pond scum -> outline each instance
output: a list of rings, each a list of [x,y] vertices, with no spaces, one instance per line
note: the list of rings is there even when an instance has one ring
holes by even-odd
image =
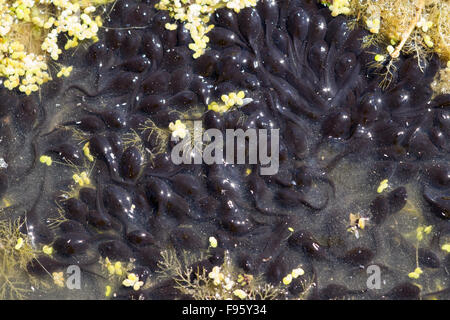
[[[98,32],[102,26],[101,8],[112,0],[85,0],[79,1],[57,0],[0,0],[0,69],[1,85],[11,90],[17,90],[27,95],[40,90],[40,86],[56,77],[69,77],[73,67],[60,65],[57,61],[64,50],[71,50],[87,40],[96,41]],[[421,59],[436,52],[447,65],[440,73],[434,84],[435,93],[450,93],[450,24],[449,14],[450,4],[448,0],[377,0],[332,0],[320,2],[329,7],[333,16],[341,14],[349,16],[372,33],[368,42],[376,42],[382,50],[374,56],[375,66],[384,69],[387,75],[401,53],[416,55],[421,66]],[[193,266],[205,257],[192,257],[190,253],[177,254],[176,250],[166,250],[161,252],[159,264],[159,279],[173,279],[175,288],[185,295],[198,299],[282,299],[286,294],[286,288],[295,279],[300,278],[303,288],[300,299],[307,295],[314,285],[310,275],[305,275],[300,265],[284,276],[282,283],[276,286],[265,283],[259,276],[238,272],[226,252],[222,265],[215,265],[209,273],[203,268]],[[61,285],[60,272],[49,276],[53,283],[32,277],[27,271],[27,265],[38,255],[29,238],[19,231],[24,222],[0,220],[0,299],[24,299],[35,289]],[[208,16],[218,8],[227,7],[237,12],[246,6],[255,6],[257,1],[196,1],[202,14],[193,19],[192,14],[195,8],[187,0],[177,1],[164,0],[156,5],[157,9],[169,11],[173,19],[186,24],[194,42],[188,46],[193,52],[193,57],[197,58],[204,53],[208,42],[207,32],[215,26],[208,25]],[[99,264],[108,278],[105,288],[105,298],[113,297],[115,288],[120,286],[131,287],[136,291],[149,288],[158,283],[151,281],[144,288],[133,270],[133,262],[111,261],[105,257]],[[157,138],[166,141],[170,133],[166,130],[160,132],[154,123],[150,120],[142,130],[154,131]],[[423,239],[423,233],[429,234],[429,226],[421,226],[416,229],[418,243]],[[407,275],[414,280],[420,277],[421,270],[418,266]],[[210,104],[209,109],[220,111],[228,105]],[[58,39],[62,34],[66,39],[61,49],[58,44]],[[81,186],[80,179],[81,174],[74,174],[74,181]],[[177,29],[177,23],[164,26],[168,29]],[[210,238],[210,246],[215,248],[218,242]],[[51,255],[51,246],[40,250]],[[43,158],[41,162],[51,164],[51,159]],[[134,135],[130,135],[130,144],[134,141]],[[85,156],[90,153],[86,144]]]

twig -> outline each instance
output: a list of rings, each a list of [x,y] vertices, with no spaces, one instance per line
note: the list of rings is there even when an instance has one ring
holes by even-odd
[[[425,0],[419,0],[418,6],[416,8],[416,12],[415,16],[413,20],[406,31],[402,35],[402,39],[395,49],[391,54],[392,59],[393,58],[398,58],[400,52],[416,26],[421,16],[425,4]]]

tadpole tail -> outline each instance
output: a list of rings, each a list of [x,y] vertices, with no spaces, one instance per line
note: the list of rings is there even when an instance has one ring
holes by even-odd
[[[89,97],[95,97],[97,96],[102,92],[98,91],[94,92],[90,92],[87,88],[82,87],[81,85],[75,84],[70,86],[69,86],[66,91],[67,92],[70,90],[75,89],[79,91],[85,95]]]
[[[327,206],[329,201],[329,197],[327,195],[325,203],[319,206],[317,206],[313,204],[307,200],[303,198],[299,198],[299,202],[304,205],[313,210],[318,211],[323,210]]]
[[[96,182],[97,183],[96,204],[96,208],[98,212],[115,220],[119,223],[122,227],[120,231],[124,237],[126,237],[127,231],[127,224],[123,221],[120,219],[115,218],[117,217],[111,217],[109,214],[105,213],[105,211],[103,199],[103,190],[104,180],[99,177]]]
[[[39,157],[39,152],[37,142],[38,136],[37,134],[33,137],[32,144],[32,150],[33,148],[31,164],[21,172],[17,172],[13,174],[15,176],[16,180],[22,179],[28,176],[33,170],[36,166],[38,157]]]

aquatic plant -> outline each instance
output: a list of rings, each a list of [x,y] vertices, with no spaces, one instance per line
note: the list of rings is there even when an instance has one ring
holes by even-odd
[[[221,96],[221,102],[212,102],[208,105],[208,109],[221,114],[230,110],[231,109],[245,106],[246,104],[250,103],[254,100],[250,98],[245,98],[245,91],[240,91],[238,92],[232,92],[225,94]]]
[[[450,94],[450,62],[447,62],[446,68],[442,68],[436,76],[434,80],[431,85],[433,89],[433,91],[437,94]]]
[[[4,219],[0,221],[0,299],[23,299],[32,292],[32,278],[26,271],[27,265],[35,256],[35,251],[28,236],[19,231],[23,226],[24,222],[6,220]]]
[[[201,0],[193,2],[186,0],[162,0],[154,6],[158,9],[169,11],[169,16],[176,20],[184,23],[184,27],[189,31],[193,42],[189,44],[189,48],[194,51],[193,58],[196,59],[205,53],[209,39],[209,38],[206,34],[214,28],[214,25],[208,24],[210,20],[210,15],[220,8],[226,8],[231,9],[238,13],[244,8],[253,6],[255,6],[258,0]],[[166,23],[165,26],[167,30],[177,30],[177,24]]]
[[[438,54],[444,62],[450,61],[450,3],[446,0],[403,0],[399,1],[387,0],[321,0],[320,2],[330,8],[332,17],[341,14],[350,16],[372,33],[380,46],[384,47],[381,53],[375,56],[375,60],[382,63],[387,69],[386,73],[389,77],[390,70],[393,66],[393,61],[399,57],[400,53],[407,54],[413,54],[417,57],[418,63],[421,68],[428,55],[434,52]],[[444,87],[448,89],[450,85],[448,80],[442,79]]]
[[[52,79],[52,67],[56,69],[56,77],[69,76],[72,70],[72,66],[62,66],[56,62],[64,50],[68,50],[77,46],[86,40],[96,41],[99,28],[102,24],[102,18],[98,15],[94,17],[98,6],[108,3],[110,0],[38,0],[0,0],[0,77],[4,78],[2,85],[11,90],[15,88],[28,95],[38,90],[42,84]],[[63,48],[59,47],[58,41],[64,35],[67,40]]]
[[[162,260],[158,262],[159,270],[157,270],[161,277],[166,278],[173,279],[175,283],[175,288],[185,295],[190,296],[197,300],[224,300],[228,299],[255,300],[262,300],[281,299],[287,295],[286,288],[280,285],[274,285],[263,281],[261,277],[255,277],[252,275],[239,272],[232,261],[228,252],[225,252],[223,264],[215,266],[209,270],[199,264],[194,263],[201,261],[202,257],[198,258],[194,258],[185,251],[182,254],[182,258],[179,258],[176,251],[171,249],[161,251]]]
[[[99,262],[101,266],[102,274],[106,276],[105,293],[106,298],[116,295],[117,290],[119,290],[121,286],[128,287],[132,287],[136,291],[140,290],[142,285],[144,284],[136,275],[136,274],[132,272],[135,266],[134,260],[132,259],[128,261],[112,261],[107,257],[101,258]]]

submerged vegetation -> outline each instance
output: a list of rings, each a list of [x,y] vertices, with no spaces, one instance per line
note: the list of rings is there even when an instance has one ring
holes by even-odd
[[[162,259],[158,264],[159,268],[158,272],[162,278],[174,279],[175,288],[180,291],[183,295],[192,297],[197,300],[224,300],[235,299],[260,300],[283,299],[287,294],[287,289],[281,285],[273,285],[263,281],[260,277],[254,277],[253,275],[240,272],[237,270],[232,262],[228,252],[225,252],[224,260],[221,265],[217,265],[208,271],[201,263],[202,258],[196,260],[186,252],[181,253],[182,258],[179,258],[175,250],[169,249],[161,252]]]
[[[33,248],[29,237],[20,232],[20,230],[24,223],[17,221],[13,222],[8,220],[0,220],[0,299],[24,299],[28,294],[32,292],[32,285],[36,283],[36,279],[31,277],[26,271],[27,265],[35,256],[35,251]]]

